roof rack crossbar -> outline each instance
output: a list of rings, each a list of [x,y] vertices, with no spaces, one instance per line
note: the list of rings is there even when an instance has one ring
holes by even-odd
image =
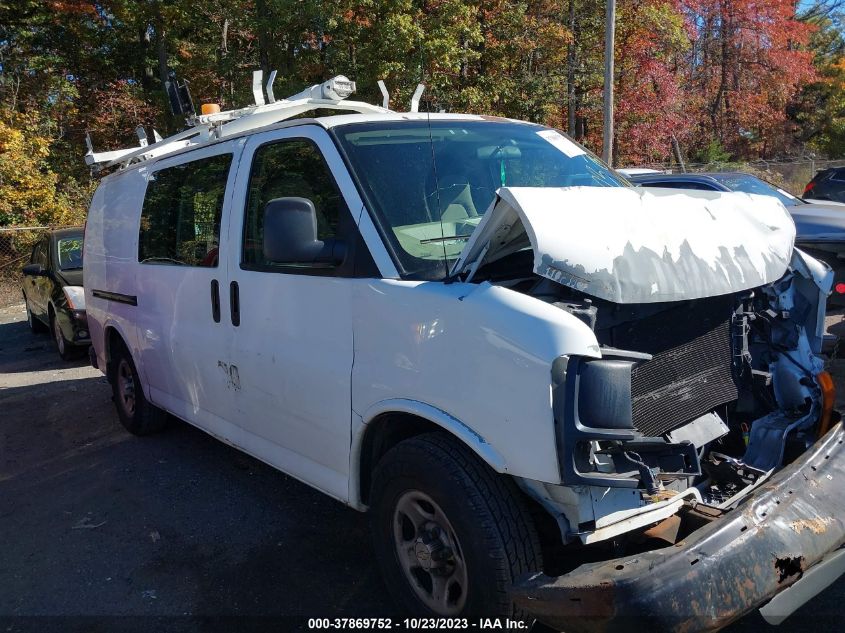
[[[266,87],[269,103],[265,102],[262,83],[263,73],[255,71],[253,78],[253,89],[256,105],[238,109],[208,114],[195,115],[188,118],[188,128],[164,139],[154,132],[154,143],[150,144],[145,132],[140,146],[105,152],[95,153],[89,142],[85,160],[94,171],[116,166],[126,166],[176,151],[185,147],[231,136],[277,123],[309,111],[325,108],[360,113],[390,113],[387,108],[362,102],[345,100],[355,89],[355,83],[340,75],[285,99],[276,100],[271,89],[276,73],[272,72]]]

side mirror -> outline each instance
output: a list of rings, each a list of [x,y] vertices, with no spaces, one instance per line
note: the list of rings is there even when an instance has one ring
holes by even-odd
[[[41,264],[29,264],[24,266],[22,270],[23,275],[28,276],[47,276],[47,271],[43,268]]]
[[[315,207],[309,199],[296,197],[276,198],[268,202],[264,210],[263,254],[265,259],[275,263],[298,264],[325,264],[336,265],[341,264],[345,256],[345,248],[342,241],[333,239],[322,241],[317,239],[317,219]]]

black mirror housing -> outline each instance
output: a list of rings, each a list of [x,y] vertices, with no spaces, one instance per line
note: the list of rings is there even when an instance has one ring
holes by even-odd
[[[307,199],[298,197],[287,197],[270,200],[264,208],[263,254],[265,259],[271,262],[283,264],[315,264],[319,263],[336,265],[344,260],[346,250],[344,244],[339,240],[330,240],[322,241],[317,239],[317,217],[313,202]]]
[[[47,276],[47,271],[43,268],[41,264],[34,264],[29,264],[23,267],[22,271],[23,275],[28,276]]]

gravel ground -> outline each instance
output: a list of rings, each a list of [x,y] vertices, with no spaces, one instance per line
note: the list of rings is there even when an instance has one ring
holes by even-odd
[[[21,281],[18,277],[0,274],[0,310],[8,308],[14,309],[21,300]],[[6,271],[0,270],[1,273]]]
[[[22,304],[0,309],[0,631],[107,631],[306,630],[308,617],[399,616],[387,597],[374,563],[365,517],[185,424],[178,423],[163,434],[138,440],[119,428],[106,380],[84,360],[63,364],[45,335],[32,335],[26,326]],[[783,628],[790,631],[841,631],[845,616],[845,583],[842,579],[788,620]],[[768,627],[756,613],[731,627],[733,632],[755,632]],[[840,360],[832,368],[845,397],[845,373]],[[829,318],[830,330],[845,329],[842,314]]]

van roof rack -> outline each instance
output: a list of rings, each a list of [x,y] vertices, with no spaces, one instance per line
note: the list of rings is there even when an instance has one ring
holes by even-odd
[[[154,131],[154,142],[150,145],[145,129],[139,126],[136,130],[140,143],[135,147],[103,152],[94,152],[90,137],[86,136],[87,151],[84,162],[95,172],[115,166],[125,167],[190,146],[199,145],[279,122],[309,111],[324,108],[367,114],[382,114],[392,112],[388,108],[388,95],[382,81],[377,82],[384,98],[382,107],[363,102],[346,100],[355,90],[356,84],[342,74],[287,98],[276,100],[272,90],[276,72],[272,72],[266,86],[262,86],[263,72],[258,70],[253,72],[253,92],[255,104],[247,107],[224,111],[215,106],[204,106],[200,115],[193,114],[187,118],[188,128],[178,133],[163,139]],[[419,102],[419,95],[415,93],[412,108]],[[421,93],[422,83],[416,90]]]

